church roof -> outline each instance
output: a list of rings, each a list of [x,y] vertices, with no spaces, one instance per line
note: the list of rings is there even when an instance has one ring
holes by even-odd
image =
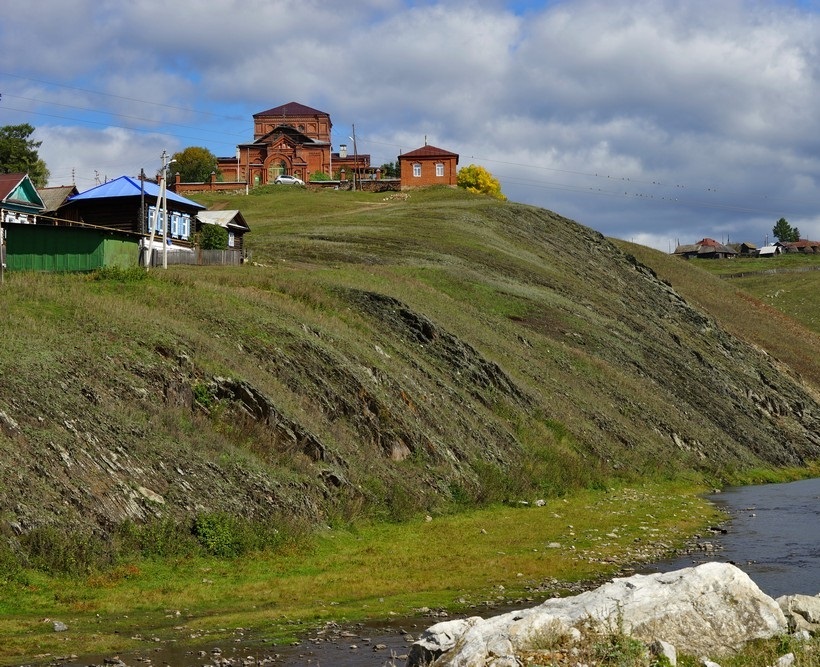
[[[285,117],[294,116],[317,115],[330,116],[326,113],[297,102],[291,102],[254,114],[253,117],[264,116],[280,116]]]
[[[327,142],[320,142],[312,138],[292,127],[284,125],[278,125],[269,132],[253,142],[255,144],[263,144],[270,143],[270,139],[277,136],[284,135],[293,142],[301,144],[327,144]]]

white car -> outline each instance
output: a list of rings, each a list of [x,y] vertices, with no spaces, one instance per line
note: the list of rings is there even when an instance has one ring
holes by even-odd
[[[304,181],[295,176],[289,175],[278,175],[274,181],[274,184],[297,185],[303,186],[305,185]]]

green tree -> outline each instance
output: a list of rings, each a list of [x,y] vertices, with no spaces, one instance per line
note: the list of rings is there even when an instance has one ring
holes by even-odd
[[[27,124],[13,125],[0,127],[0,173],[8,173],[23,172],[27,173],[35,187],[45,187],[50,176],[49,171],[45,163],[39,156],[37,150],[43,142],[35,141],[30,138],[35,129],[32,125]]]
[[[484,168],[474,164],[472,164],[467,167],[460,169],[457,175],[457,185],[477,194],[486,194],[502,201],[506,201],[506,197],[501,191],[501,186],[498,180],[493,177],[491,173]]]
[[[172,161],[169,166],[169,180],[173,180],[176,174],[179,173],[181,182],[194,183],[205,182],[209,180],[212,172],[217,174],[217,180],[222,180],[216,157],[211,151],[203,147],[192,146],[172,155]]]
[[[212,249],[223,250],[228,247],[228,231],[219,225],[213,224],[204,224],[201,229],[199,235],[199,244],[202,249]]]
[[[388,162],[390,163],[385,163],[380,166],[382,177],[387,178],[400,178],[400,162]]]
[[[792,227],[785,218],[781,217],[775,224],[772,230],[773,235],[781,242],[785,242],[798,241],[800,238],[800,233],[798,227]]]

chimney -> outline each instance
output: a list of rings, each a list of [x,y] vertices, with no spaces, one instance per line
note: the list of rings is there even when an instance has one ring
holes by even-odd
[[[342,143],[339,147],[339,157],[342,158],[346,158],[347,156],[347,145]]]

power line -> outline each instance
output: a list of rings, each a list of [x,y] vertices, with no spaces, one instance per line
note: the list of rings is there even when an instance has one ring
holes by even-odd
[[[79,110],[94,113],[108,115],[112,117],[142,121],[149,123],[157,123],[167,127],[177,127],[187,129],[197,130],[223,136],[247,136],[248,132],[241,133],[228,133],[223,131],[209,130],[193,126],[163,121],[155,119],[129,115],[95,109],[74,105],[30,98],[6,93],[5,96],[22,100]]]
[[[51,82],[32,78],[6,72],[0,72],[0,75],[39,83],[50,86],[83,92],[110,98],[150,105],[209,116],[216,118],[232,120],[246,120],[235,116],[228,116],[211,112],[198,110],[186,107],[182,107],[169,104],[122,96],[68,85],[55,82]]]
[[[160,129],[134,127],[114,124],[108,122],[74,118],[25,109],[21,109],[5,106],[0,106],[0,110],[6,110],[53,118],[91,125],[97,125],[107,127],[123,129],[146,134],[154,134],[182,139],[189,139],[193,141],[209,141],[200,137],[195,137],[167,132],[165,132]],[[225,142],[217,142],[220,144],[236,146],[236,143],[224,141]]]
[[[697,201],[676,196],[646,192],[612,190],[599,187],[521,179],[513,176],[499,176],[509,183],[519,183],[527,187],[622,198],[651,202],[660,202],[737,212],[781,215],[785,212],[748,206],[741,206],[718,202]],[[596,172],[590,172],[514,162],[470,154],[470,159],[502,165],[604,180],[609,184],[622,183],[631,186],[651,186],[655,188],[673,188],[677,191],[702,192],[719,192],[718,188],[713,186],[697,188],[678,183],[671,184],[659,179],[647,180]],[[181,135],[156,128],[145,128],[88,119],[75,118],[25,109],[12,108],[4,105],[0,108],[30,114],[88,125],[95,125],[200,142],[216,141],[219,145],[236,146],[235,141],[223,141],[196,136]],[[23,76],[1,71],[1,75],[114,99],[171,109],[230,121],[243,120],[237,117],[168,104],[112,94]],[[110,112],[104,112],[85,107],[7,94],[6,96],[37,103],[76,109],[92,113],[102,113],[117,118],[127,119],[149,123],[160,122],[153,119]],[[237,133],[222,132],[178,123],[161,122],[161,128],[173,127],[197,131],[232,139],[241,135]],[[359,136],[359,142],[383,146],[391,146],[400,151],[404,149],[402,145],[380,141]]]

